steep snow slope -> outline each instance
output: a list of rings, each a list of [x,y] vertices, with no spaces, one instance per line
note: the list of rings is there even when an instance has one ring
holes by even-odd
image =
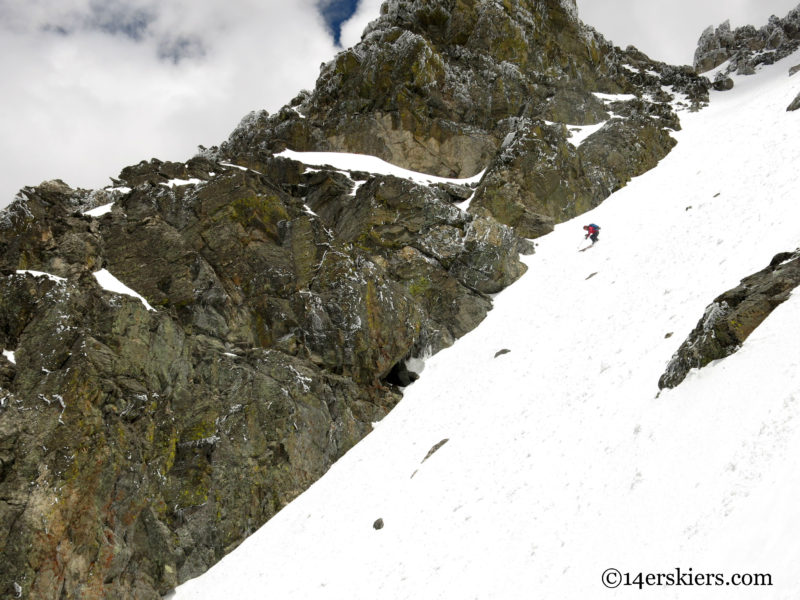
[[[478,329],[428,361],[420,380],[408,388],[400,405],[324,477],[207,574],[178,588],[175,600],[207,598],[346,599],[414,599],[757,598],[800,598],[800,468],[800,293],[778,308],[735,355],[690,375],[678,389],[657,394],[657,381],[669,358],[715,296],[767,264],[774,254],[800,245],[800,207],[797,194],[800,114],[784,110],[800,88],[800,76],[787,77],[788,67],[800,61],[799,54],[737,82],[733,91],[713,96],[711,106],[698,114],[684,113],[678,146],[656,169],[634,181],[594,211],[540,239],[526,276],[496,298],[495,309]],[[735,574],[771,574],[773,586],[768,589],[696,585],[643,590],[624,585],[615,592],[604,589],[600,576],[611,567],[625,573],[719,573],[726,580]],[[584,223],[602,225],[599,245],[577,253]],[[428,451],[444,438],[450,440],[423,462]]]

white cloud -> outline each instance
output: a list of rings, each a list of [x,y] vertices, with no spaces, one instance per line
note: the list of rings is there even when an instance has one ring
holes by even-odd
[[[19,188],[57,177],[76,187],[102,187],[125,166],[152,157],[180,161],[193,155],[199,143],[208,146],[220,143],[248,111],[263,108],[274,112],[302,88],[313,88],[321,63],[331,59],[336,51],[313,0],[229,0],[224,3],[177,0],[155,3],[143,0],[115,2],[123,21],[104,13],[98,27],[97,0],[34,0],[23,4],[0,1],[0,75],[4,89],[0,117],[0,207],[8,203]],[[205,55],[176,62],[158,58],[165,44],[180,38],[197,40]],[[137,39],[121,30],[125,15],[137,10],[155,15]]]
[[[362,32],[368,24],[379,16],[382,0],[360,0],[357,10],[353,16],[342,25],[341,43],[344,48],[351,47],[360,41]]]
[[[75,187],[102,187],[125,166],[144,159],[183,160],[193,155],[198,144],[209,146],[222,142],[245,114],[260,107],[274,112],[302,89],[313,88],[321,63],[332,59],[337,51],[313,0],[103,0],[0,0],[0,80],[4,83],[0,111],[0,207],[8,203],[20,187],[59,177]],[[655,58],[671,62],[690,63],[697,38],[708,24],[718,24],[730,16],[733,25],[764,23],[771,12],[783,17],[797,0],[735,0],[725,3],[702,0],[653,3],[636,0],[578,0],[581,18],[621,46],[632,43]],[[358,42],[365,26],[379,14],[381,0],[361,0],[358,10],[342,28],[342,45],[348,47]],[[175,63],[175,49],[188,51],[188,57]]]
[[[798,0],[729,0],[725,3],[711,0],[675,0],[671,2],[643,2],[639,0],[577,0],[581,20],[595,29],[622,48],[633,45],[655,59],[674,64],[692,64],[697,42],[704,29],[710,25],[717,26],[729,18],[733,27],[751,24],[757,27],[764,25],[771,14],[783,17],[798,4]]]

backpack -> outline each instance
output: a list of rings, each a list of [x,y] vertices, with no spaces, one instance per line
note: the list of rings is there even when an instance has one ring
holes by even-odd
[[[592,223],[592,224],[589,225],[590,228],[594,228],[594,230],[596,230],[599,234],[600,228],[598,225]]]

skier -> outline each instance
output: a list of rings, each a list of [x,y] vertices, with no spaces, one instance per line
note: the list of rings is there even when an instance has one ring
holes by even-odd
[[[586,225],[582,228],[587,231],[586,236],[585,234],[585,239],[591,239],[593,244],[598,241],[598,237],[600,229],[599,225],[593,224]]]

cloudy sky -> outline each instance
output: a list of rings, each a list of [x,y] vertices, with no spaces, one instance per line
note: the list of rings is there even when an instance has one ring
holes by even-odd
[[[74,187],[102,187],[125,166],[154,156],[164,160],[182,160],[194,155],[198,145],[212,146],[222,141],[248,111],[261,108],[274,112],[301,89],[313,87],[321,63],[330,60],[337,51],[358,41],[363,27],[379,13],[379,0],[0,0],[0,207],[8,203],[19,188],[59,177]],[[577,0],[581,18],[622,47],[632,43],[655,58],[674,63],[691,63],[695,42],[704,28],[730,18],[733,26],[765,23],[770,14],[785,15],[799,0],[676,0],[656,3],[637,0]],[[334,23],[350,16],[339,32]]]

